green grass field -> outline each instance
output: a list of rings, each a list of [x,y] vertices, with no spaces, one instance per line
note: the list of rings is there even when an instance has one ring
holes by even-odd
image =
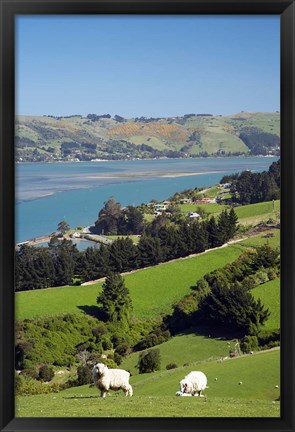
[[[270,231],[266,231],[258,235],[249,238],[244,240],[239,243],[242,246],[247,247],[251,247],[255,248],[267,243],[268,244],[272,247],[275,248],[280,248],[280,230],[278,229],[274,229]],[[273,237],[269,237],[269,238],[265,237],[265,235],[270,233],[274,234],[273,235]]]
[[[242,206],[235,208],[235,211],[239,219],[239,223],[243,225],[256,225],[261,222],[271,219],[275,220],[279,220],[280,204],[280,200],[276,200],[274,204],[274,210],[272,201],[253,204]]]
[[[181,204],[179,205],[181,212],[186,213],[198,211],[197,210],[198,207],[203,209],[205,211],[210,215],[215,216],[221,213],[223,209],[227,209],[228,207],[224,205],[220,205],[215,203],[201,204],[197,204],[193,203],[191,204]]]
[[[135,395],[131,398],[125,398],[122,392],[113,392],[104,400],[98,397],[98,392],[95,387],[87,386],[76,387],[54,394],[30,396],[19,396],[16,400],[16,417],[23,417],[168,417],[280,417],[280,404],[277,400],[281,391],[275,386],[280,386],[280,350],[272,350],[220,362],[214,361],[182,367],[168,371],[162,371],[134,376],[130,379]],[[208,388],[205,392],[206,398],[189,397],[185,398],[179,398],[174,395],[179,388],[179,381],[192,370],[202,370],[208,377]]]
[[[210,338],[207,336],[201,335],[199,329],[191,329],[186,332],[173,337],[169,340],[151,349],[157,348],[160,350],[161,360],[161,370],[166,370],[166,366],[171,363],[175,363],[179,367],[197,362],[207,361],[213,358],[215,359],[227,356],[229,352],[228,341],[222,338],[218,339]],[[138,370],[136,367],[140,353],[141,352],[135,352],[124,358],[120,367],[130,371],[134,375],[138,374]]]
[[[265,323],[264,328],[266,330],[274,330],[280,328],[280,278],[273,280],[254,288],[251,292],[255,299],[259,298],[264,306],[270,310],[271,314],[269,318]]]
[[[137,271],[124,277],[126,286],[129,288],[133,304],[133,315],[140,319],[153,319],[163,313],[170,313],[171,305],[190,291],[190,287],[205,274],[234,260],[241,254],[244,248],[237,244],[221,249],[212,250],[199,256],[166,263]],[[102,283],[85,286],[70,286],[30,291],[16,292],[16,319],[22,319],[57,315],[67,313],[84,313],[85,308],[97,307],[96,299],[101,290]]]

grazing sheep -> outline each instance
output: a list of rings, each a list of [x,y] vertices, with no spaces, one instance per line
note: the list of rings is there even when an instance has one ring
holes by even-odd
[[[194,396],[198,396],[203,397],[201,393],[206,387],[207,389],[207,378],[206,376],[203,372],[199,371],[192,371],[182,380],[180,382],[180,391],[183,393],[190,394]]]
[[[110,369],[102,363],[97,363],[93,368],[93,381],[96,386],[101,392],[101,397],[105,398],[106,394],[110,390],[118,390],[122,389],[126,396],[132,396],[133,392],[132,388],[129,382],[130,373],[124,370],[120,369]]]

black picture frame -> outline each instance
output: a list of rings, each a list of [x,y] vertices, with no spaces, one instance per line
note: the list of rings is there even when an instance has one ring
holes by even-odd
[[[1,392],[0,397],[1,431],[107,431],[180,431],[185,430],[212,431],[295,431],[294,410],[294,319],[292,313],[295,308],[294,299],[294,267],[295,262],[294,249],[294,183],[295,105],[295,85],[294,81],[295,69],[295,7],[294,0],[194,0],[178,1],[152,0],[148,1],[104,0],[62,0],[58,1],[48,0],[0,0],[1,62],[1,83],[0,130],[1,136],[0,159],[1,168],[0,185],[0,228],[1,326],[1,361],[0,380]],[[237,14],[280,15],[281,25],[281,136],[282,190],[281,213],[281,259],[282,263],[281,294],[281,340],[282,344],[281,365],[281,418],[126,418],[14,418],[14,244],[14,209],[15,205],[14,184],[14,99],[15,95],[14,46],[14,17],[20,14],[30,15],[57,14],[72,14],[76,15],[93,14],[223,14],[232,15]]]

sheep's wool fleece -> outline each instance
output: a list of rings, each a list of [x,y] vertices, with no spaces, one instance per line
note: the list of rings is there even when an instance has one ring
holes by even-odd
[[[198,371],[192,371],[180,382],[181,388],[183,384],[188,383],[189,385],[189,391],[200,391],[205,390],[205,389],[207,385],[207,379],[206,375],[202,372]]]

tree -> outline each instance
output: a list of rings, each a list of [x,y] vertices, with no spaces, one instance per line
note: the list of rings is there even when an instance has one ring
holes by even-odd
[[[118,234],[124,235],[128,235],[132,234],[137,235],[142,233],[144,225],[144,216],[142,210],[132,206],[127,206],[126,209],[122,210],[120,216],[118,220]]]
[[[98,219],[95,223],[94,231],[100,234],[116,235],[118,231],[118,222],[121,212],[121,204],[115,201],[115,197],[111,197],[104,203],[104,207],[100,211],[98,215]]]
[[[39,370],[38,379],[46,382],[51,381],[54,376],[54,372],[53,368],[47,365],[42,365]]]
[[[55,273],[51,255],[45,248],[41,247],[40,248],[24,245],[16,252],[15,262],[16,266],[15,277],[15,291],[23,290],[40,289],[50,287],[54,283]]]
[[[163,255],[161,247],[160,240],[156,237],[151,237],[146,235],[142,235],[137,246],[137,256],[136,260],[138,268],[145,267],[155,265],[163,260]]]
[[[55,286],[63,285],[67,285],[71,283],[74,276],[74,270],[75,264],[73,256],[73,251],[76,247],[69,241],[65,240],[57,249],[57,253],[54,259],[55,275]]]
[[[264,308],[259,299],[256,301],[246,288],[237,284],[226,284],[220,285],[216,284],[212,289],[211,292],[201,303],[201,310],[203,318],[206,321],[211,325],[220,326],[227,328],[234,332],[244,335],[257,335],[261,327],[268,318],[270,314],[269,310]]]
[[[140,354],[138,364],[139,373],[146,373],[153,372],[160,369],[161,358],[159,349],[155,349],[147,352],[144,352]]]
[[[121,273],[122,272],[129,271],[135,267],[136,248],[130,238],[119,238],[112,243],[109,249],[110,257],[110,265],[113,271]]]
[[[208,243],[210,248],[214,248],[219,246],[221,245],[220,241],[219,232],[218,226],[214,217],[215,216],[212,216],[209,221],[207,225],[208,239]]]
[[[121,327],[129,328],[129,321],[130,315],[132,308],[132,304],[129,292],[129,290],[125,287],[124,280],[120,274],[112,272],[107,276],[105,281],[102,287],[103,289],[101,293],[97,298],[97,302],[102,305],[102,308],[107,320],[114,323],[120,323]]]
[[[84,281],[90,280],[94,280],[106,276],[110,269],[109,264],[109,247],[105,245],[101,244],[99,249],[92,248],[87,248],[83,256],[84,265],[80,273]]]
[[[70,228],[69,224],[64,220],[60,222],[59,223],[57,229],[63,236]]]
[[[229,239],[233,238],[237,231],[238,227],[238,217],[236,214],[236,213],[232,207],[229,213],[229,230],[228,235],[229,233]]]
[[[261,267],[268,268],[273,267],[271,268],[276,267],[279,263],[279,258],[280,252],[277,248],[272,248],[269,244],[265,244],[257,248],[257,254],[253,262],[253,266],[255,270],[259,269]]]

